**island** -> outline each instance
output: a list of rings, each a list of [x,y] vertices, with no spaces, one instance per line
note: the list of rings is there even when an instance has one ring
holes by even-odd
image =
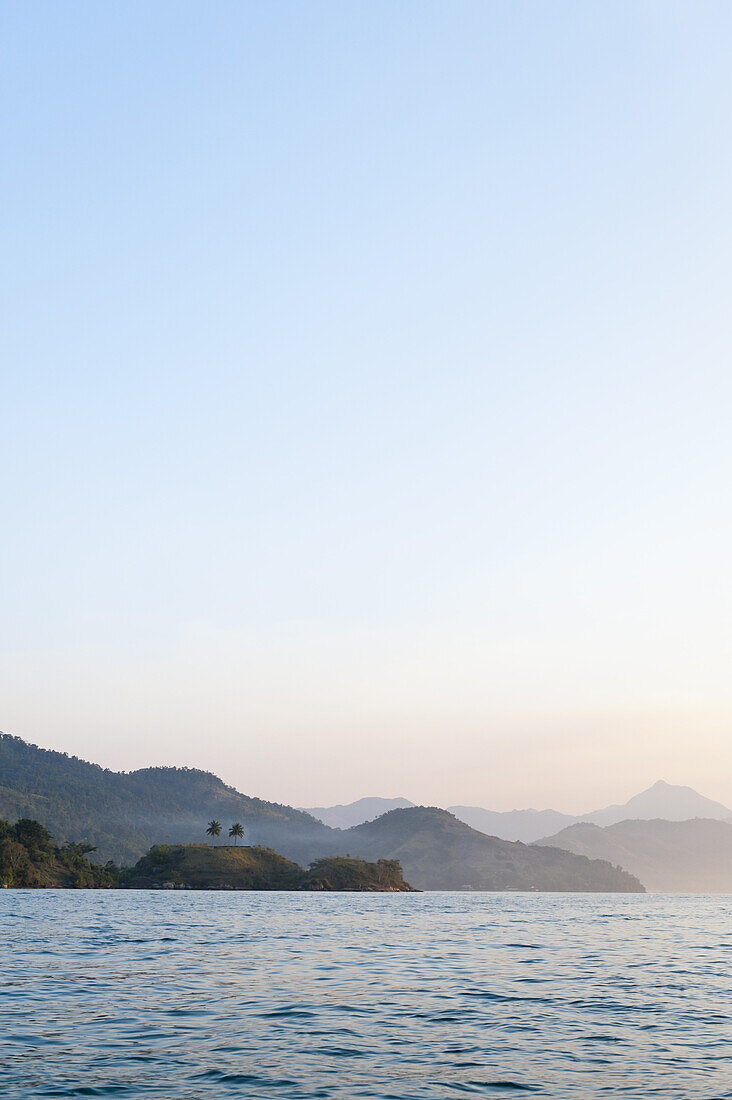
[[[143,889],[252,890],[354,891],[359,892],[413,892],[413,888],[404,881],[399,861],[380,859],[374,862],[348,856],[325,857],[312,862],[307,870],[269,848],[257,846],[210,846],[202,844],[180,844],[176,845],[155,845],[132,869],[121,872],[119,885],[124,888]]]
[[[372,862],[349,856],[330,856],[313,861],[307,869],[266,847],[192,844],[155,845],[131,868],[119,868],[110,862],[102,867],[86,858],[95,850],[92,845],[71,843],[58,847],[45,827],[33,819],[21,819],[15,825],[0,819],[0,888],[175,889],[204,890],[259,890],[379,892],[413,892],[413,888],[404,880],[398,860],[382,859]]]

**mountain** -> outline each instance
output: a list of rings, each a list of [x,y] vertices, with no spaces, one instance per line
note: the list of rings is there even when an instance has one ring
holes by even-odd
[[[550,809],[540,811],[533,809],[499,812],[471,806],[451,806],[447,808],[461,821],[486,834],[508,840],[529,843],[561,829],[575,821],[575,817]]]
[[[659,779],[653,786],[629,799],[626,803],[607,807],[581,816],[575,820],[588,821],[601,826],[611,825],[624,820],[639,820],[662,819],[670,821],[684,821],[694,818],[702,818],[724,820],[732,817],[732,810],[719,803],[704,797],[690,787],[669,784]]]
[[[724,821],[697,818],[684,821],[650,820],[626,820],[604,827],[589,823],[575,824],[536,844],[561,848],[594,859],[603,859],[622,867],[638,877],[649,890],[666,892],[732,893],[732,824]]]
[[[152,845],[200,842],[207,821],[216,817],[225,825],[238,820],[244,825],[246,845],[272,848],[290,860],[304,865],[324,857],[353,856],[372,862],[382,859],[400,859],[406,879],[419,889],[642,890],[638,880],[603,863],[591,861],[559,849],[533,847],[489,837],[465,825],[444,809],[417,807],[395,809],[375,820],[346,830],[333,829],[298,809],[245,796],[209,773],[192,769],[154,768],[119,774],[64,754],[34,747],[13,736],[0,736],[0,818],[34,817],[49,829],[59,843],[68,840],[97,845],[96,860],[135,863]]]
[[[630,819],[648,819],[661,818],[673,821],[687,820],[697,817],[723,820],[732,819],[732,810],[701,795],[690,787],[673,785],[660,780],[648,789],[634,796],[625,803],[612,805],[580,815],[567,815],[554,810],[537,811],[532,809],[501,812],[487,810],[479,807],[453,806],[448,808],[461,820],[484,833],[507,839],[532,843],[576,823],[589,822],[603,826]]]
[[[568,852],[557,849],[534,847],[490,837],[466,825],[447,811],[434,807],[415,807],[394,810],[370,822],[359,825],[342,834],[347,840],[349,852],[373,860],[378,852],[383,857],[399,861],[406,877],[416,888],[428,890],[459,890],[465,888],[485,890],[618,891],[637,892],[643,889],[639,881],[608,863],[575,856],[567,860]]]
[[[155,843],[188,843],[202,840],[206,822],[214,817],[227,824],[239,820],[244,826],[246,843],[269,846],[293,859],[308,862],[327,848],[332,831],[303,811],[243,795],[212,774],[195,769],[160,767],[125,773],[114,772],[63,753],[42,749],[9,735],[0,735],[0,819],[34,818],[44,823],[58,843],[81,841],[97,846],[96,858],[99,862],[134,863]]]
[[[304,811],[332,828],[347,829],[365,822],[370,821],[379,816],[394,809],[411,807],[415,804],[404,798],[393,798],[365,797],[353,802],[327,807],[306,808]]]

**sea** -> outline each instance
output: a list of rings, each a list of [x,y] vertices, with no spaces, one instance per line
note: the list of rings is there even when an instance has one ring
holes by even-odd
[[[3,1100],[48,1097],[210,1098],[436,1100],[467,1097],[623,1097],[719,1100],[732,1096],[732,896],[487,893],[373,894],[2,890],[0,894],[0,1095]]]

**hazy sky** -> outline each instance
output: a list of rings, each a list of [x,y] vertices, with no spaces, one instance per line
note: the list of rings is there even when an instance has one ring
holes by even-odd
[[[418,801],[583,810],[628,796],[662,776],[732,804],[732,339],[730,328],[732,233],[732,5],[720,2],[292,2],[22,2],[0,8],[2,275],[0,729],[122,769],[167,762],[208,767],[247,793],[303,805],[398,793]]]

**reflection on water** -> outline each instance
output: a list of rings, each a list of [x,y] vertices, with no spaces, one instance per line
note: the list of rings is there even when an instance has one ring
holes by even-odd
[[[225,1097],[439,1100],[453,1096],[633,1097],[732,1098],[732,898],[635,895],[446,894],[390,895],[0,891],[0,1079],[2,1099],[84,1096],[173,1097],[220,1100]]]

